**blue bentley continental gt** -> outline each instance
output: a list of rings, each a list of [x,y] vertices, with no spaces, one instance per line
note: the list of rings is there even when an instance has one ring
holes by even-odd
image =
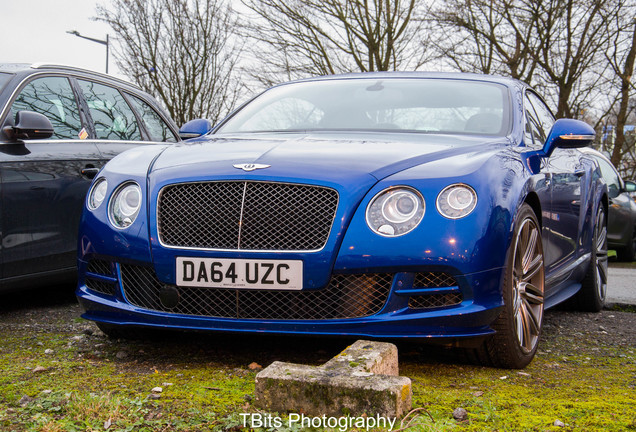
[[[607,281],[606,229],[608,193],[595,160],[578,149],[591,143],[595,131],[585,123],[569,119],[555,119],[541,97],[525,84],[508,78],[466,74],[374,73],[323,77],[278,85],[251,100],[202,137],[176,144],[132,149],[112,159],[95,178],[87,198],[80,229],[78,297],[86,319],[93,320],[108,335],[121,335],[135,327],[242,332],[436,339],[442,343],[468,346],[483,364],[521,369],[533,359],[541,334],[544,309],[566,301],[581,309],[597,311],[603,306]],[[194,135],[201,122],[181,131]]]

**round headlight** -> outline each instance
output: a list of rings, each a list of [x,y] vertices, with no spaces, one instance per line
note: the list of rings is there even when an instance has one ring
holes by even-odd
[[[415,228],[420,222],[424,216],[425,208],[424,198],[415,190],[407,187],[394,187],[385,190],[377,194],[372,200],[367,208],[366,215],[367,224],[376,233],[383,236],[394,237],[406,234]]]
[[[141,188],[135,183],[128,182],[122,185],[116,190],[111,199],[109,209],[109,215],[111,223],[118,228],[125,228],[131,225],[135,220],[139,212],[141,205]]]
[[[475,207],[477,202],[477,196],[475,191],[470,186],[463,184],[455,184],[447,187],[438,195],[436,205],[437,203],[437,208],[441,215],[450,219],[456,219],[464,217],[471,213]]]
[[[107,191],[108,184],[106,179],[102,177],[95,182],[90,191],[88,196],[88,200],[87,204],[89,209],[94,210],[98,208],[102,203],[105,199]]]

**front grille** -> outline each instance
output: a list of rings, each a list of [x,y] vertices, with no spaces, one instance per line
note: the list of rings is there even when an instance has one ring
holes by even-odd
[[[85,281],[85,284],[87,288],[95,292],[112,296],[115,295],[117,288],[117,283],[105,281],[101,279],[93,278],[87,273]],[[113,264],[109,261],[98,259],[93,259],[88,262],[86,272],[96,274],[113,277]]]
[[[109,261],[98,259],[92,259],[88,262],[86,271],[92,273],[104,275],[108,276],[112,276],[113,273],[112,268],[112,263]]]
[[[453,276],[446,273],[440,272],[421,272],[415,274],[415,279],[413,284],[414,288],[433,288],[450,287],[457,286],[457,281]]]
[[[270,250],[309,251],[322,249],[327,241],[333,222],[338,202],[338,193],[333,189],[317,186],[281,183],[232,181],[220,182],[181,183],[164,187],[159,196],[157,212],[159,238],[164,245],[177,247],[237,250]]]
[[[281,320],[315,320],[357,318],[373,315],[379,312],[387,301],[393,278],[393,274],[334,275],[325,289],[306,291],[243,290],[216,288],[180,287],[161,283],[151,268],[131,265],[121,265],[122,284],[126,298],[133,305],[147,309],[171,313],[227,318]],[[171,295],[174,300],[175,289],[178,293],[178,301],[171,304],[167,301],[161,302]]]
[[[461,303],[464,298],[459,290],[451,292],[440,293],[432,291],[431,293],[411,296],[409,299],[408,306],[411,309],[427,309],[451,306]],[[449,288],[458,286],[457,280],[452,275],[442,272],[421,272],[416,274],[413,287],[418,289],[427,288],[435,289],[436,288]]]
[[[90,278],[86,278],[85,283],[87,288],[95,292],[108,295],[114,296],[118,286],[114,283],[107,282],[100,280]]]

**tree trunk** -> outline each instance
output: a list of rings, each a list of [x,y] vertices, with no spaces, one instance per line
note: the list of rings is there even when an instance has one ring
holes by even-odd
[[[620,74],[621,84],[621,97],[616,126],[616,138],[611,160],[615,167],[619,167],[622,158],[625,141],[624,129],[627,119],[632,74],[636,57],[636,18],[634,21],[634,31],[631,46],[625,62],[625,66],[622,74]]]

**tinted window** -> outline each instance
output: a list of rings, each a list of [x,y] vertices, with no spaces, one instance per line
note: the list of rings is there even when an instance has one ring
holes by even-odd
[[[507,87],[492,83],[463,80],[433,79],[386,79],[366,78],[317,81],[283,85],[267,91],[247,105],[220,128],[219,133],[294,130],[381,130],[440,133],[459,133],[505,135],[509,127]]]
[[[54,134],[52,139],[79,139],[78,135],[82,128],[76,101],[73,91],[67,78],[59,77],[46,77],[33,80],[21,91],[12,105],[10,115],[14,116],[18,111],[25,110],[37,112],[46,116],[51,122],[54,128]]]
[[[537,117],[536,117],[543,132],[544,137],[547,138],[552,127],[555,121],[553,116],[549,109],[539,97],[533,93],[527,93],[528,100],[533,106]]]
[[[526,124],[525,137],[526,145],[532,145],[543,146],[545,141],[545,137],[534,110],[526,94],[525,101]]]
[[[167,124],[162,119],[156,111],[147,104],[147,103],[133,95],[129,95],[129,99],[131,100],[133,106],[142,119],[150,136],[151,140],[163,142],[176,142],[177,140]]]
[[[120,140],[141,140],[141,135],[137,121],[133,112],[117,89],[93,82],[78,80],[85,98],[87,101],[91,116],[93,120],[97,139]]]

